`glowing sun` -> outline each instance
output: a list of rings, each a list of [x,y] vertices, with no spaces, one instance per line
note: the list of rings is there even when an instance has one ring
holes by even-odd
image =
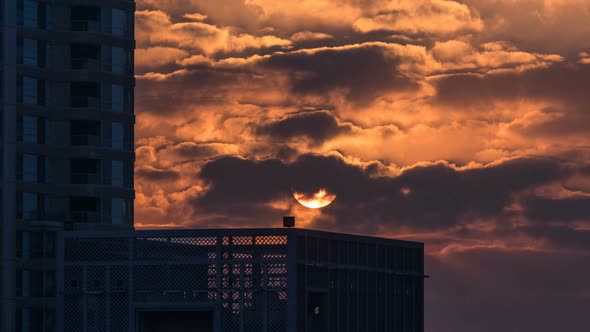
[[[316,209],[325,207],[332,203],[335,199],[336,195],[328,193],[325,189],[320,189],[319,191],[311,195],[303,193],[294,192],[293,195],[296,200],[305,207],[312,208]]]

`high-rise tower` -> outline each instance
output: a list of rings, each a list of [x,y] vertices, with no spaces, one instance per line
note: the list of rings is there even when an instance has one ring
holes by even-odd
[[[0,331],[55,331],[55,232],[64,229],[124,229],[133,227],[133,203],[134,121],[133,100],[134,0],[1,0],[1,118],[1,216],[1,300]]]

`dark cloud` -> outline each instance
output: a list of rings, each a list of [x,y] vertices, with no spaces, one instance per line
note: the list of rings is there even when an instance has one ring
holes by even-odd
[[[569,64],[564,64],[522,72],[511,72],[483,75],[459,75],[447,76],[436,80],[437,95],[433,102],[459,106],[475,106],[479,105],[483,107],[494,101],[528,98],[540,100],[558,101],[573,107],[590,105],[590,96],[587,92],[587,87],[590,83],[590,66],[573,66]]]
[[[341,89],[348,100],[360,103],[367,103],[388,92],[395,91],[410,91],[418,88],[417,82],[401,73],[397,68],[400,64],[400,59],[389,52],[383,46],[371,44],[338,49],[320,49],[310,53],[306,52],[294,53],[276,54],[264,61],[262,65],[267,68],[272,68],[287,71],[292,82],[292,92],[296,94],[304,94],[321,95]]]
[[[405,171],[397,177],[372,177],[361,168],[346,163],[341,158],[306,155],[289,164],[274,160],[254,161],[230,157],[218,159],[205,165],[201,174],[202,178],[211,184],[211,189],[195,203],[204,208],[223,207],[239,202],[244,203],[261,204],[280,197],[286,197],[293,191],[313,191],[323,187],[337,195],[337,202],[325,209],[325,215],[334,217],[338,227],[346,227],[358,224],[358,220],[373,220],[373,224],[369,222],[357,227],[367,227],[364,231],[369,233],[379,224],[391,226],[402,225],[420,228],[424,227],[439,228],[459,223],[465,216],[500,216],[512,200],[512,196],[519,191],[568,176],[570,171],[561,167],[557,161],[542,159],[514,159],[489,167],[464,170],[458,170],[446,164],[437,164],[415,167]],[[316,226],[321,227],[323,221],[317,220]],[[404,188],[409,189],[409,193],[404,194]]]
[[[214,147],[207,144],[199,144],[191,142],[184,142],[174,146],[169,149],[179,157],[193,160],[196,159],[201,159],[205,157],[209,157],[217,154],[217,151]]]
[[[306,138],[312,141],[313,144],[320,144],[329,139],[339,135],[350,133],[353,127],[351,124],[346,124],[342,123],[332,114],[326,111],[315,111],[313,112],[302,112],[294,114],[274,122],[260,125],[257,129],[257,133],[261,135],[268,135],[274,140],[280,141],[299,138]]]
[[[562,198],[563,199],[537,198],[530,198],[524,202],[526,216],[534,220],[551,221],[573,221],[590,220],[590,198],[586,197]]]
[[[590,255],[590,241],[587,240],[590,238],[590,230],[578,229],[565,225],[555,225],[540,223],[533,221],[530,226],[524,227],[520,232],[537,240],[537,241],[545,243],[545,247],[557,252],[568,252],[572,253]],[[565,217],[563,220],[567,220]]]
[[[214,70],[210,68],[194,68],[189,71],[183,72],[167,78],[163,80],[153,79],[138,79],[136,89],[136,108],[138,113],[147,112],[154,115],[168,116],[173,113],[183,113],[191,110],[197,105],[202,107],[209,105],[221,105],[229,101],[227,93],[228,87],[242,81],[250,79],[250,74],[244,72],[233,70]]]

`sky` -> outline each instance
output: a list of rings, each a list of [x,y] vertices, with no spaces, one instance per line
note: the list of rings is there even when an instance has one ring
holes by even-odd
[[[590,0],[409,0],[291,0],[137,0],[136,25],[136,179],[135,222],[138,228],[203,227],[280,227],[283,215],[296,215],[299,227],[381,236],[426,242],[426,332],[587,331],[590,324],[590,46]],[[306,209],[293,198],[293,192],[312,193],[322,188],[337,196],[333,203],[322,209]]]

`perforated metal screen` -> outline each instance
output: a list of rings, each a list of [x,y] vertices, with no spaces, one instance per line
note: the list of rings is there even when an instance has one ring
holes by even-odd
[[[60,299],[58,306],[58,324],[65,331],[136,331],[138,313],[148,310],[207,310],[213,313],[215,332],[384,331],[423,332],[423,245],[417,243],[294,229],[241,229],[235,230],[130,231],[105,233],[71,232],[63,233],[59,258],[61,267],[59,275]]]

